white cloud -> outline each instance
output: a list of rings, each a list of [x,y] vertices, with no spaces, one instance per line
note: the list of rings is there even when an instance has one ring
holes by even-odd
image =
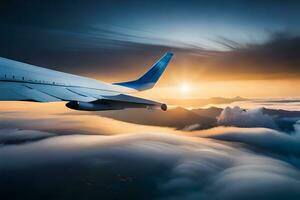
[[[262,109],[256,109],[244,110],[237,106],[236,106],[232,108],[230,107],[226,107],[222,112],[218,118],[218,123],[221,125],[229,126],[246,127],[264,127],[269,128],[278,129],[277,125],[276,125],[271,116],[263,114],[261,110]]]

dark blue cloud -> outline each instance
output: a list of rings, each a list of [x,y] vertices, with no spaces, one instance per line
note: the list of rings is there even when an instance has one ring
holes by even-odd
[[[165,41],[169,39],[188,43],[201,44],[210,48],[217,46],[208,40],[221,36],[241,42],[247,41],[253,37],[254,41],[263,41],[268,36],[265,31],[275,31],[286,29],[299,32],[298,24],[299,14],[299,2],[295,1],[225,1],[215,1],[191,1],[187,2],[177,1],[153,1],[149,2],[133,1],[90,1],[86,2],[76,1],[50,2],[28,1],[3,1],[1,4],[1,26],[8,25],[19,27],[21,32],[28,27],[38,28],[44,31],[51,30],[59,30],[71,32],[79,32],[106,38],[111,37],[115,39],[122,37],[125,41],[136,40],[138,36],[146,43],[163,45]],[[109,34],[105,36],[103,30],[117,33],[120,35]],[[46,41],[44,45],[52,43]],[[131,38],[132,34],[136,38]]]
[[[122,74],[130,74],[136,72],[132,77],[136,77],[146,69],[156,59],[166,51],[174,51],[176,56],[173,60],[175,64],[187,63],[188,69],[215,74],[220,74],[231,79],[230,75],[234,72],[253,76],[260,72],[267,77],[269,73],[271,78],[277,78],[288,77],[294,74],[294,78],[299,76],[298,57],[299,30],[298,21],[300,15],[298,11],[300,6],[298,1],[215,1],[149,1],[145,2],[137,1],[90,1],[86,2],[78,1],[47,2],[33,1],[2,1],[0,8],[0,56],[63,71],[86,75],[93,75],[104,78],[115,74],[116,70]],[[274,32],[292,33],[287,36],[274,38]],[[217,62],[203,58],[211,55],[216,57]],[[240,49],[231,49],[232,44],[231,40]],[[245,69],[247,65],[259,67]],[[274,65],[274,61],[277,65],[271,69],[268,65]],[[212,74],[203,74],[203,77],[210,77]],[[224,51],[232,52],[223,55]],[[209,70],[201,68],[208,66]],[[246,62],[241,65],[240,60]],[[115,76],[117,81],[120,77]],[[288,70],[285,65],[289,65]],[[285,70],[289,71],[286,75]]]

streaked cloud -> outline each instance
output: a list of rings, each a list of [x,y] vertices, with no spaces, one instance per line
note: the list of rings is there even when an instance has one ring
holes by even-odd
[[[234,3],[217,2],[217,6],[210,2],[172,2],[146,3],[131,1],[124,3],[116,3],[104,1],[87,4],[75,2],[71,6],[67,3],[7,2],[3,3],[0,24],[3,30],[0,35],[0,40],[3,48],[0,49],[0,56],[17,60],[58,70],[100,78],[106,81],[120,81],[139,76],[162,54],[166,51],[175,51],[175,56],[170,74],[181,79],[185,73],[193,82],[229,80],[266,80],[299,79],[299,31],[296,26],[299,6],[298,2],[271,2],[267,1],[259,2],[238,1]],[[161,83],[176,83],[170,76],[165,76]],[[267,12],[259,8],[269,8]],[[128,10],[122,8],[125,3]],[[59,14],[53,16],[54,11]]]

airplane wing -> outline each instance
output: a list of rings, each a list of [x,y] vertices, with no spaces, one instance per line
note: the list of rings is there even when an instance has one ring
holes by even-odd
[[[46,69],[35,66],[6,59],[0,59],[0,101],[23,101],[48,102],[69,101],[66,105],[67,107],[78,110],[91,110],[95,111],[100,110],[109,110],[131,108],[156,108],[158,107],[164,110],[168,109],[166,105],[162,103],[145,99],[132,96],[125,94],[129,91],[139,91],[152,88],[158,80],[162,74],[170,60],[173,54],[171,53],[166,53],[163,57],[156,62],[146,73],[137,80],[121,83],[109,84],[88,78]]]
[[[67,87],[47,85],[16,83],[5,83],[0,85],[0,100],[5,101],[27,101],[44,102],[48,102],[71,101],[66,105],[70,108],[80,110],[112,110],[130,108],[147,108],[152,109],[159,108],[166,109],[164,104],[158,102],[136,97],[116,92],[103,91],[95,89],[84,88],[78,87]]]

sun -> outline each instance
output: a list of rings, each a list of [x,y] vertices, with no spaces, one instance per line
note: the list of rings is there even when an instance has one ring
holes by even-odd
[[[192,87],[187,83],[181,83],[183,84],[179,85],[179,88],[180,92],[185,94],[189,93],[192,89]]]

